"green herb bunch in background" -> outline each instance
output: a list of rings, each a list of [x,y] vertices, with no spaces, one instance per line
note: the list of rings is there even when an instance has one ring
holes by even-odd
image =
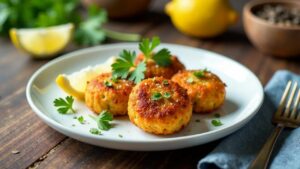
[[[84,10],[80,8],[80,0],[0,0],[0,36],[7,36],[10,28],[35,28],[52,26],[64,24],[69,23],[73,23],[75,26],[75,34],[74,39],[78,44],[85,45],[95,45],[100,43],[104,41],[107,37],[118,40],[131,41],[138,41],[140,38],[140,36],[136,34],[130,34],[117,32],[110,30],[105,29],[102,27],[105,22],[107,22],[107,15],[105,10],[94,6],[90,6],[87,13],[87,17],[83,17]]]

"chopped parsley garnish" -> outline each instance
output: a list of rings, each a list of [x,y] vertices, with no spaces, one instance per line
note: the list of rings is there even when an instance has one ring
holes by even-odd
[[[157,101],[155,100],[160,100],[162,97],[161,93],[157,92],[155,93],[153,93],[151,97],[151,100]]]
[[[167,99],[171,97],[171,94],[169,92],[165,92],[163,96],[164,98],[168,98]]]
[[[215,116],[213,117],[219,118],[221,115],[217,113],[213,115]]]
[[[102,111],[97,117],[95,117],[91,115],[89,116],[96,121],[99,129],[104,130],[108,130],[112,127],[110,123],[110,121],[114,120],[113,119],[113,115],[109,112],[106,110]]]
[[[104,85],[108,87],[112,87],[113,85],[110,81],[106,81],[105,80]]]
[[[219,119],[215,119],[211,121],[211,124],[217,127],[218,126],[222,126],[223,124]]]
[[[83,116],[81,116],[76,119],[82,124],[86,123],[85,122],[85,120]]]
[[[109,79],[113,82],[117,82],[117,79],[113,77],[112,77]]]
[[[163,85],[168,86],[166,85],[170,85],[169,84],[167,80],[163,80]]]
[[[61,98],[55,99],[54,102],[53,101],[55,107],[57,107],[57,111],[61,114],[67,114],[69,112],[75,113],[75,110],[73,108],[73,104],[74,100],[72,96],[67,96],[65,99]]]
[[[101,134],[101,131],[96,128],[90,128],[89,132],[92,134],[99,135]]]
[[[200,70],[201,71],[197,71],[192,74],[198,78],[202,78],[206,75],[204,75],[204,71]]]
[[[123,135],[119,134],[118,136],[121,138],[123,138]]]
[[[127,79],[129,75],[129,80],[134,81],[134,83],[138,83],[144,79],[144,73],[146,69],[146,65],[144,61],[141,62],[137,65],[134,64],[134,61],[136,57],[136,54],[137,53],[126,50],[124,50],[120,53],[119,57],[113,65],[112,63],[113,78],[116,79],[118,78]],[[133,70],[133,71],[130,70],[134,69]]]
[[[73,124],[72,123],[72,127],[75,127],[77,125]]]
[[[189,77],[186,81],[187,83],[192,84],[194,81],[193,77]]]
[[[162,94],[158,92],[156,92],[152,94],[151,99],[152,100],[156,101],[162,99],[162,98],[166,98],[167,99],[171,97],[171,94],[169,92],[165,92],[162,96]]]
[[[152,59],[160,66],[169,66],[171,63],[171,55],[169,50],[165,48],[162,49],[155,53],[153,51],[160,43],[160,39],[157,37],[153,37],[151,41],[147,38],[143,39],[141,43],[139,44],[139,48],[142,52],[144,55],[146,59]]]
[[[73,119],[77,119],[77,116],[74,116]]]

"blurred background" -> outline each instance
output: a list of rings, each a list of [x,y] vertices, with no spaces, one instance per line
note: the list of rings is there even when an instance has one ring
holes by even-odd
[[[57,1],[47,0],[43,1],[35,0],[2,0],[0,3],[0,35],[10,38],[15,47],[25,52],[34,58],[52,58],[66,52],[85,47],[97,45],[108,42],[138,42],[144,37],[149,37],[157,35],[164,41],[164,37],[170,36],[175,33],[164,34],[160,35],[154,31],[147,33],[151,29],[165,29],[165,31],[179,33],[184,36],[180,41],[184,39],[195,40],[199,42],[211,42],[223,40],[227,38],[231,43],[235,39],[244,39],[245,34],[255,47],[264,54],[282,57],[296,56],[300,54],[300,50],[297,41],[300,40],[300,9],[299,1],[295,0],[283,1],[266,0],[262,1],[258,0],[242,0],[238,1],[230,0],[213,0],[209,1],[199,0],[179,0],[175,1],[163,0],[61,0]],[[179,43],[178,42],[170,40],[170,42]]]

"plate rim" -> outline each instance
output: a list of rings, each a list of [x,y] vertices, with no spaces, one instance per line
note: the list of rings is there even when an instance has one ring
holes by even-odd
[[[162,43],[161,46],[167,46],[185,48],[188,50],[199,50],[206,53],[214,55],[214,57],[225,59],[226,61],[233,62],[241,67],[255,79],[258,83],[259,91],[259,104],[253,109],[251,114],[231,125],[225,128],[221,128],[202,133],[190,135],[174,137],[172,138],[164,138],[152,140],[144,140],[122,139],[103,137],[101,137],[87,133],[80,133],[76,132],[69,128],[57,122],[43,113],[33,102],[31,94],[31,91],[34,80],[38,77],[39,74],[49,67],[63,60],[71,58],[81,54],[104,50],[111,48],[117,48],[122,46],[131,47],[136,47],[137,43],[130,43],[122,43],[106,44],[99,46],[90,47],[83,49],[76,50],[72,52],[62,55],[50,61],[43,65],[34,72],[31,76],[26,86],[26,99],[34,113],[38,115],[46,124],[55,130],[61,133],[63,132],[67,132],[80,137],[85,137],[91,139],[96,139],[99,141],[103,140],[124,143],[158,143],[178,141],[182,141],[191,139],[195,139],[198,137],[209,136],[213,136],[214,138],[209,140],[216,140],[232,133],[238,130],[250,121],[256,114],[262,105],[264,98],[263,86],[260,81],[257,77],[252,71],[242,64],[236,61],[221,54],[204,49],[189,46],[167,43]],[[73,138],[75,137],[69,136]],[[205,142],[207,143],[211,141]],[[66,135],[65,133],[62,134]],[[224,134],[221,133],[228,133]]]

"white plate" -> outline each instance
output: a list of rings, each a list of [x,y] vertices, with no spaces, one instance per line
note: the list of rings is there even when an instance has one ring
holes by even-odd
[[[86,119],[87,123],[82,125],[73,117],[76,115],[62,115],[58,113],[53,105],[53,99],[60,97],[64,97],[67,95],[55,85],[55,77],[61,73],[69,74],[79,70],[90,65],[95,65],[103,62],[112,56],[117,55],[123,49],[137,50],[137,44],[127,43],[104,45],[77,51],[58,58],[46,64],[33,74],[28,83],[26,93],[29,104],[34,111],[43,121],[56,130],[64,134],[77,140],[95,145],[116,149],[148,151],[178,149],[203,144],[223,137],[239,129],[253,117],[261,105],[263,100],[263,92],[262,85],[254,74],[242,65],[221,55],[204,50],[184,46],[168,44],[162,44],[161,47],[166,47],[184,63],[187,69],[192,69],[207,68],[218,75],[227,85],[226,91],[227,93],[225,103],[221,109],[215,112],[221,114],[220,120],[224,124],[219,127],[215,127],[211,124],[211,120],[216,118],[212,115],[193,115],[190,124],[177,134],[166,136],[159,136],[146,133],[132,124],[127,117],[119,118],[115,118],[113,123],[114,127],[108,131],[102,132],[102,135],[92,135],[88,129],[97,127],[96,123],[87,115],[92,113],[83,103],[76,101],[74,106],[78,111],[77,116],[82,116]]]

